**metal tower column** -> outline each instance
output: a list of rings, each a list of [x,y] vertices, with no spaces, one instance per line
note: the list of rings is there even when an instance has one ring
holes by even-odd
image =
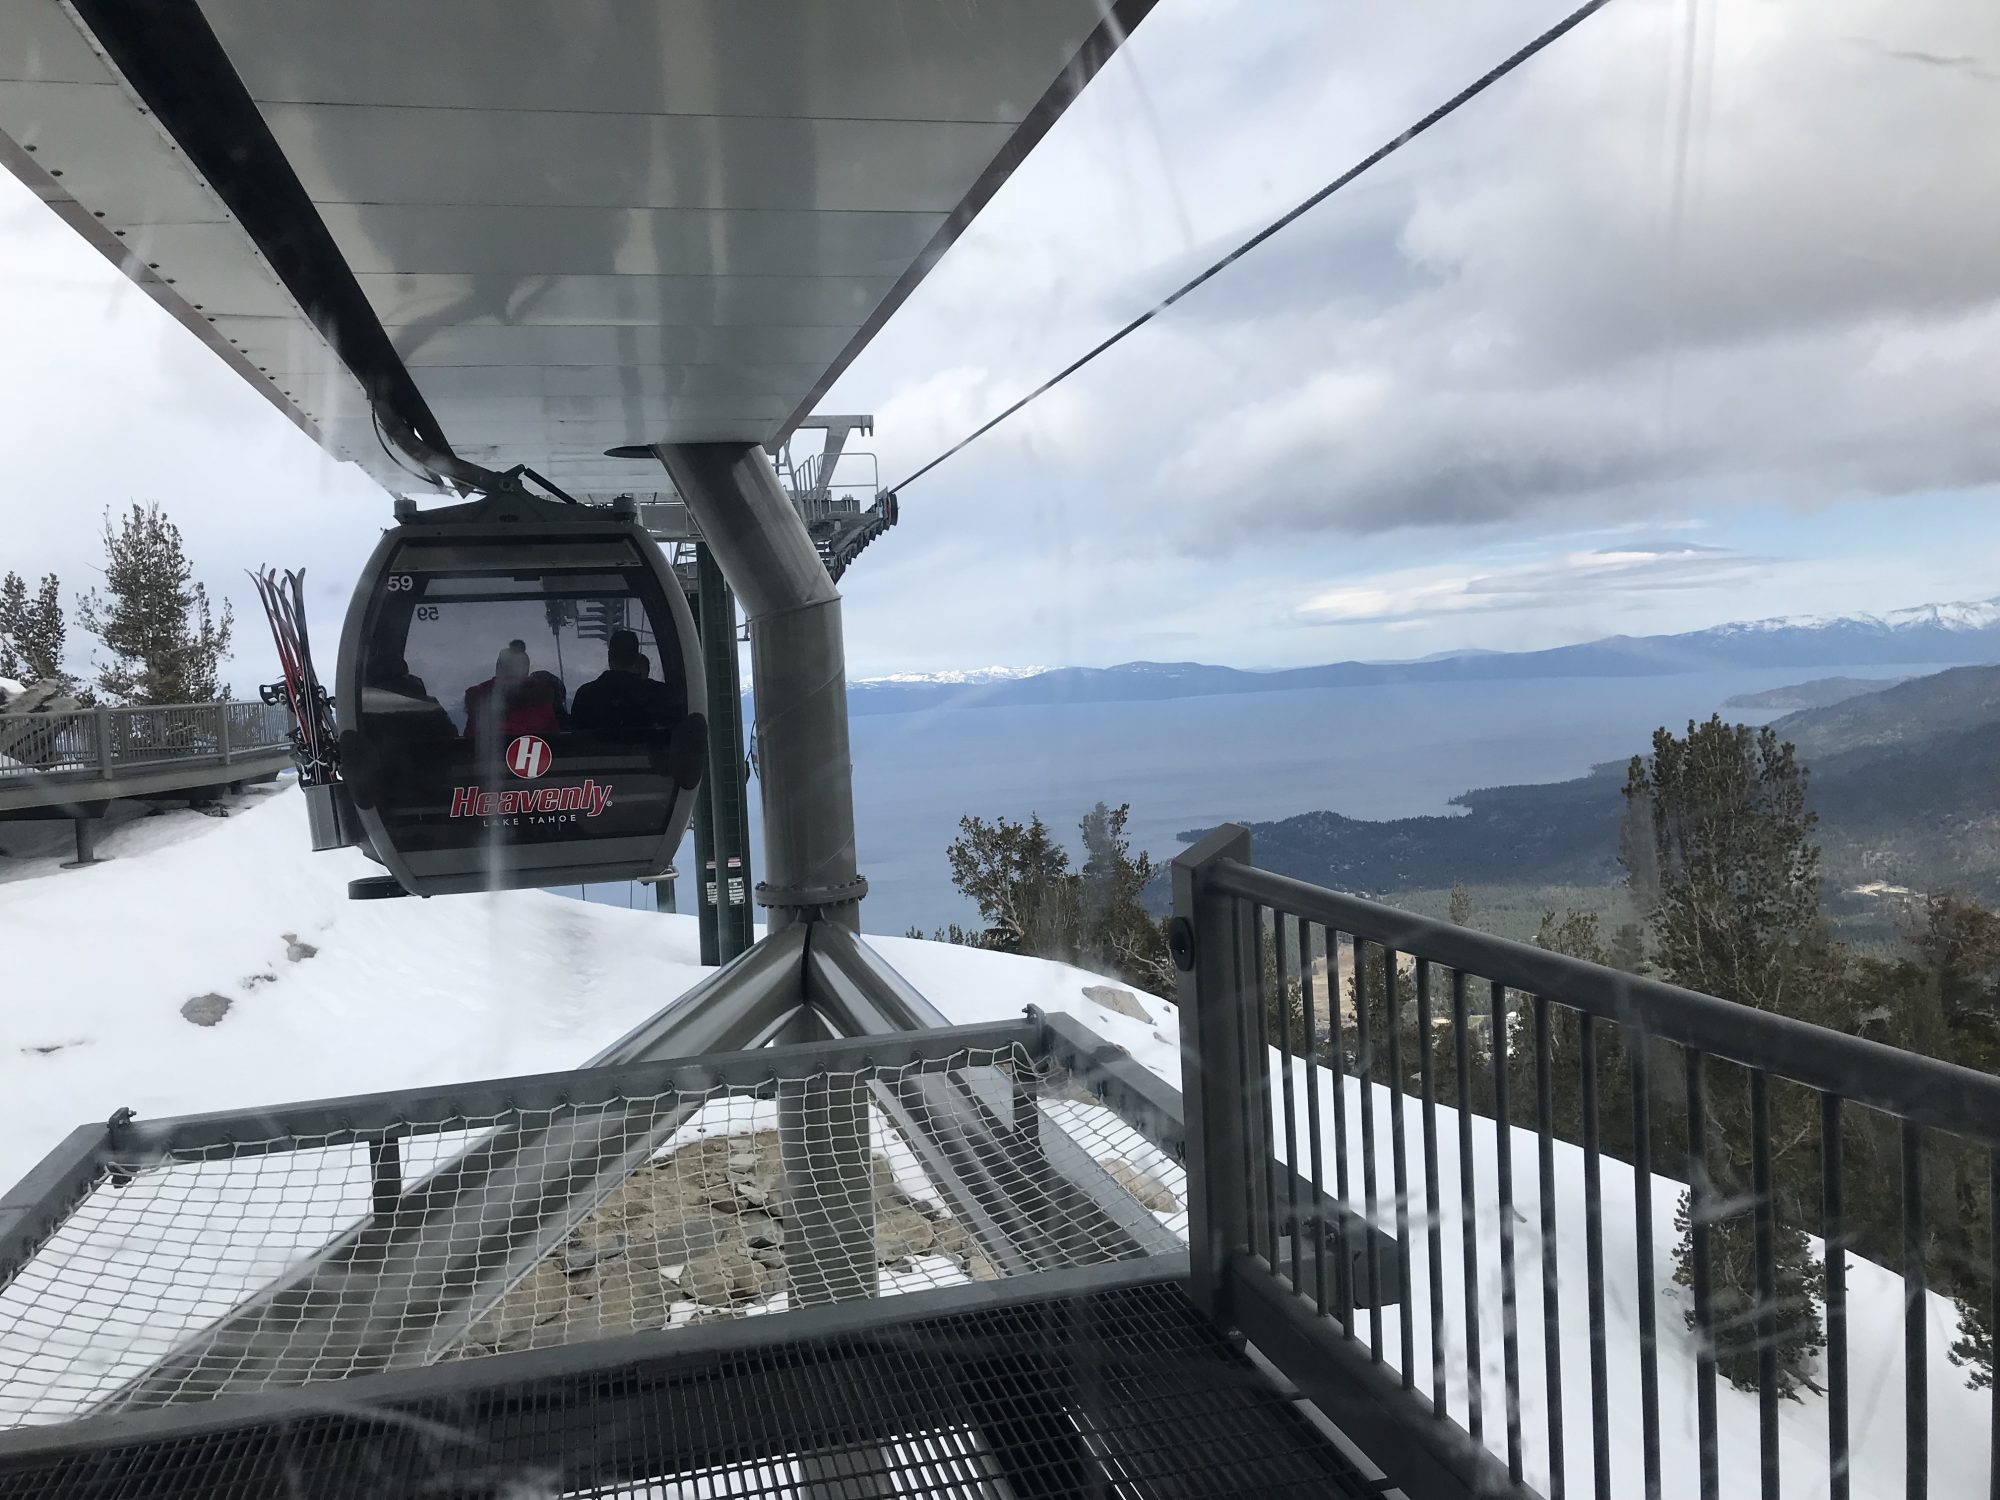
[[[753,930],[747,791],[734,595],[710,547],[701,543],[696,547],[699,626],[708,702],[709,748],[703,800],[709,802],[712,855],[716,869],[716,905],[714,912],[720,962],[727,962],[751,946]],[[743,895],[740,904],[731,904],[731,885],[740,878]]]
[[[711,800],[704,788],[695,800],[693,822],[696,874],[694,901],[698,925],[700,963],[707,968],[720,964],[719,947],[718,907],[710,905],[707,899],[708,872],[715,860],[715,844]]]
[[[662,445],[656,450],[716,560],[744,604],[751,638],[760,788],[764,817],[764,882],[756,887],[772,932],[817,919],[858,931],[860,901],[866,889],[856,857],[840,599],[804,524],[762,450],[752,443]]]

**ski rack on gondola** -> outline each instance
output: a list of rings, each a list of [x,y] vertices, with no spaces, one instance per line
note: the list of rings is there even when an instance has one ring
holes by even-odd
[[[285,707],[292,717],[289,741],[305,797],[313,849],[324,850],[345,847],[355,842],[354,822],[340,777],[334,702],[319,680],[312,657],[303,596],[304,569],[283,572],[268,567],[251,573],[267,615],[283,676],[279,682],[260,686],[260,696],[267,705]]]
[[[338,766],[332,701],[317,677],[312,659],[303,598],[303,570],[280,572],[269,567],[251,573],[267,616],[281,668],[282,681],[260,687],[260,696],[267,705],[283,706],[292,713],[290,741],[302,785],[315,787],[337,779]]]

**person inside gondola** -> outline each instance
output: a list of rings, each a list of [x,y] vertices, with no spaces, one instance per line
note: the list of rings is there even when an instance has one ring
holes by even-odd
[[[668,684],[650,677],[650,662],[640,651],[636,634],[628,629],[613,632],[607,644],[607,671],[577,689],[570,719],[577,730],[625,740],[647,738],[666,733],[685,714],[685,705]]]
[[[364,713],[380,720],[378,729],[392,732],[402,739],[419,742],[454,739],[457,733],[447,712],[428,692],[423,680],[411,672],[402,656],[389,656],[372,664],[362,692]]]
[[[534,672],[523,640],[516,638],[497,654],[494,676],[468,689],[464,699],[465,737],[478,743],[485,739],[502,745],[521,735],[551,736],[564,727],[563,691],[559,680],[546,672]]]

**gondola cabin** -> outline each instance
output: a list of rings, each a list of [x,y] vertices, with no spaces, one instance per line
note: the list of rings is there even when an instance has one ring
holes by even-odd
[[[673,571],[627,501],[613,508],[565,504],[516,491],[430,512],[402,511],[362,573],[343,628],[336,691],[340,780],[362,845],[409,893],[425,895],[615,880],[658,874],[668,867],[693,811],[706,737],[702,680],[691,612]]]

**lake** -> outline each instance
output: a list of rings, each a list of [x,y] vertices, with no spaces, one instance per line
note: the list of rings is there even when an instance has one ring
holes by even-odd
[[[1354,687],[1143,702],[1000,708],[854,717],[851,722],[858,849],[871,892],[862,907],[864,930],[886,934],[976,920],[976,910],[951,886],[946,852],[962,815],[1022,818],[1037,812],[1075,847],[1077,821],[1095,801],[1129,802],[1132,845],[1165,860],[1178,850],[1177,832],[1222,822],[1268,820],[1322,808],[1369,820],[1451,812],[1450,798],[1473,787],[1564,780],[1647,748],[1654,728],[1706,717],[1731,696],[1828,676],[1901,677],[1932,667],[1749,668],[1664,676]],[[566,890],[611,905],[652,906],[651,891],[626,883]],[[760,821],[752,798],[753,865],[761,845]],[[695,868],[690,838],[676,864],[685,873]],[[682,880],[681,910],[692,910],[692,881]],[[1733,712],[1732,717],[1759,723],[1773,715]]]

